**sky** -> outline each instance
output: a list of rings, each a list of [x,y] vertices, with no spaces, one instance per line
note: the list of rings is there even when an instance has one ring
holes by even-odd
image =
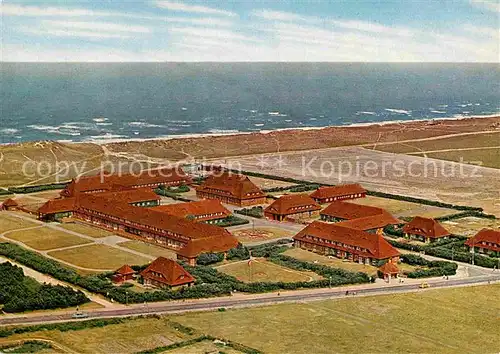
[[[167,61],[188,62],[209,61],[228,62],[232,61],[317,62],[499,62],[500,53],[499,42],[500,0],[223,0],[45,0],[33,1],[0,0],[0,61],[47,62],[148,62]]]

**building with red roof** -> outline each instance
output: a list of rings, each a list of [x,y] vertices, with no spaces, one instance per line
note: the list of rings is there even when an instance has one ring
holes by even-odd
[[[398,225],[403,223],[403,222],[395,218],[387,212],[383,212],[382,214],[379,214],[356,219],[354,219],[338,222],[337,225],[350,228],[364,231],[372,233],[377,233],[382,234],[384,228],[390,225]]]
[[[117,270],[116,270],[112,277],[112,281],[116,283],[120,283],[128,280],[132,280],[134,277],[136,273],[129,265],[124,265]]]
[[[387,213],[384,209],[376,207],[359,204],[340,201],[332,203],[320,212],[321,220],[331,222],[337,222],[346,220],[350,220],[368,217],[370,216],[381,215]]]
[[[437,221],[431,218],[426,218],[417,216],[403,227],[403,232],[407,238],[415,239],[423,242],[428,243],[435,241],[439,239],[445,239],[452,235]]]
[[[146,285],[158,287],[172,287],[189,286],[195,282],[195,278],[179,264],[176,261],[162,257],[159,257],[140,273]]]
[[[108,175],[104,172],[93,176],[83,176],[72,180],[60,194],[64,197],[73,197],[80,193],[97,193],[115,190],[117,185],[127,188],[146,188],[153,189],[162,186],[177,186],[191,183],[191,180],[180,167],[175,168],[163,168],[146,170],[136,174],[116,174]]]
[[[288,195],[284,195],[276,200],[264,210],[264,215],[265,217],[273,220],[282,221],[290,217],[297,218],[310,217],[318,215],[322,207],[314,201],[308,194],[290,194]]]
[[[188,202],[157,206],[153,208],[155,211],[164,212],[164,213],[197,222],[204,222],[210,224],[217,224],[233,214],[228,209],[224,207],[220,201],[212,199],[205,199],[198,201]]]
[[[262,204],[266,202],[266,194],[246,176],[228,172],[210,174],[200,186],[196,187],[196,194],[199,199],[215,199],[225,203],[240,206],[248,206]]]
[[[367,192],[361,185],[357,184],[343,184],[345,185],[329,186],[322,186],[320,187],[310,195],[316,202],[322,204],[329,203],[342,200],[351,199],[361,198],[365,197]]]
[[[386,260],[396,262],[399,260],[400,252],[387,242],[381,235],[368,233],[363,231],[344,227],[334,224],[315,221],[306,227],[293,237],[294,241],[294,246],[324,255],[329,255],[348,260],[360,263],[369,264],[375,264],[381,260]]]
[[[397,266],[397,265],[392,262],[387,262],[382,265],[382,266],[378,268],[378,272],[384,279],[385,280],[390,282],[391,278],[396,278],[400,272],[398,267]]]
[[[12,198],[8,198],[1,204],[2,210],[17,210],[19,207],[19,203],[13,199]]]
[[[465,246],[468,247],[471,252],[485,253],[493,256],[500,257],[500,230],[487,229],[485,228],[480,230],[476,235],[470,238],[465,242]]]
[[[117,190],[95,193],[101,198],[112,199],[117,204],[123,203],[135,206],[145,206],[149,207],[159,205],[161,198],[149,188],[139,188],[135,189],[131,188],[127,189],[123,188],[118,188]],[[39,218],[43,220],[59,220],[63,218],[72,216],[81,198],[85,198],[85,193],[81,195],[79,194],[73,197],[64,198],[49,200],[38,209]]]

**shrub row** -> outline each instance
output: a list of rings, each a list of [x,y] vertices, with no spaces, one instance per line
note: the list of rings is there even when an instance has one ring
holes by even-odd
[[[455,262],[441,261],[429,261],[418,255],[408,254],[403,254],[400,258],[402,262],[407,264],[428,267],[428,269],[419,269],[409,273],[406,275],[410,278],[418,278],[427,277],[444,276],[455,275],[458,266]]]
[[[446,221],[458,219],[468,217],[473,217],[491,219],[496,219],[495,215],[486,214],[482,212],[470,210],[471,211],[467,211],[459,213],[444,216],[435,218],[435,220],[440,221]]]
[[[235,213],[238,214],[244,215],[256,218],[263,218],[264,214],[263,207],[261,206],[255,206],[251,208],[246,208],[234,210]]]
[[[250,258],[250,254],[249,249],[240,243],[237,247],[229,250],[226,258],[229,260],[245,260]]]
[[[320,184],[314,183],[306,183],[304,184],[300,184],[288,186],[278,187],[263,189],[264,192],[269,193],[286,191],[295,192],[304,192],[312,190],[315,190],[319,188]]]
[[[39,340],[29,340],[17,344],[13,344],[4,346],[0,346],[0,353],[35,353],[44,350],[48,350],[52,349],[52,345],[47,342]]]
[[[229,216],[217,223],[218,226],[223,227],[229,227],[233,226],[242,225],[250,223],[250,221],[246,219],[237,217],[237,216],[232,215],[230,216]]]
[[[203,253],[202,255],[201,253],[197,259],[197,264],[200,265],[208,265],[218,263],[223,261],[224,259],[224,253]]]
[[[4,189],[0,189],[0,195],[10,195],[13,194],[9,191]]]
[[[168,186],[160,185],[158,188],[164,191],[167,191],[173,193],[185,193],[190,191],[190,187],[184,184],[182,184],[177,187]]]
[[[28,193],[32,193],[44,191],[48,190],[63,189],[67,186],[68,183],[55,183],[51,184],[39,185],[20,187],[9,187],[8,190],[9,193],[23,194]]]
[[[177,193],[169,191],[170,190],[159,188],[157,188],[153,191],[158,195],[168,197],[173,199],[185,202],[191,202],[192,200],[183,197],[178,195]]]

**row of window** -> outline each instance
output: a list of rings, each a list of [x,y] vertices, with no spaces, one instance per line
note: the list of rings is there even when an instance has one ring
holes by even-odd
[[[345,248],[364,252],[368,252],[367,248],[362,248],[358,246],[354,246],[350,245],[340,242],[333,241],[321,238],[311,235],[305,235],[304,239],[309,239],[314,241],[332,245],[333,246],[337,246]]]

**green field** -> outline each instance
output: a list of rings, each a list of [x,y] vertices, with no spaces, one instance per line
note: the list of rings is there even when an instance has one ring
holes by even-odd
[[[244,282],[277,282],[281,281],[286,282],[291,282],[308,281],[321,279],[320,276],[313,272],[293,270],[262,259],[254,259],[250,264],[246,261],[231,263],[217,267],[218,271],[231,275]]]
[[[110,236],[114,233],[99,228],[86,225],[78,223],[68,223],[66,224],[62,224],[60,225],[62,228],[88,236],[96,238],[100,238]]]
[[[100,244],[93,244],[95,245],[86,246],[70,249],[50,252],[49,255],[70,263],[76,266],[92,269],[115,270],[125,264],[134,265],[140,265],[150,263],[150,259],[143,257],[108,246]]]
[[[5,232],[24,228],[35,227],[40,224],[22,219],[17,217],[0,212],[0,233],[4,233]]]
[[[198,313],[174,316],[174,320],[188,326],[192,326],[218,337],[226,338],[255,348],[267,353],[400,353],[404,352],[421,353],[477,353],[498,352],[500,348],[498,337],[500,302],[495,300],[500,293],[500,285],[496,285],[425,291],[415,293],[355,298],[298,304],[288,304],[266,307],[231,310],[221,313],[214,312]]]
[[[139,241],[125,241],[127,242],[122,242],[117,245],[127,248],[131,250],[156,257],[163,257],[171,259],[176,259],[176,254],[174,251],[170,250],[151,244]]]
[[[343,261],[343,260],[335,257],[331,258],[298,248],[292,248],[284,252],[284,256],[285,255],[304,261],[311,262],[315,262],[335,268],[339,268],[355,272],[363,272],[368,274],[372,276],[376,276],[377,272],[377,268],[373,266],[369,265],[361,264],[354,262]]]
[[[21,231],[15,231],[8,234],[4,237],[21,242],[34,249],[43,251],[72,246],[80,245],[90,243],[90,241],[86,239],[60,231],[46,227],[39,228]]]

